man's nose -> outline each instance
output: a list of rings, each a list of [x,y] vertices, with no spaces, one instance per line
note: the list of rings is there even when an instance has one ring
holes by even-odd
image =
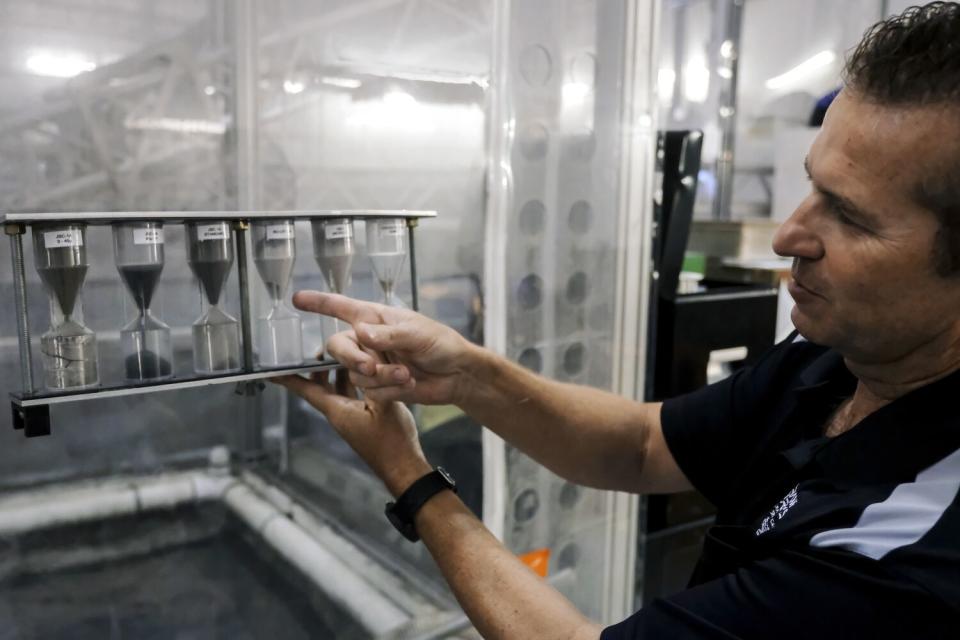
[[[795,257],[816,260],[823,256],[824,250],[821,240],[811,227],[811,220],[813,213],[811,206],[811,197],[807,197],[789,218],[782,223],[775,234],[772,245],[774,252],[783,257]]]

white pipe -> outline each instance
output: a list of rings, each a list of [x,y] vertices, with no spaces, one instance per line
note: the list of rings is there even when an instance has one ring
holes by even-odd
[[[19,492],[0,498],[0,536],[11,536],[58,526],[88,522],[160,509],[170,509],[182,504],[212,500],[220,497],[228,485],[236,481],[231,477],[204,472],[191,471],[144,478],[102,480],[89,482],[74,488],[53,487]]]
[[[372,635],[380,636],[396,630],[411,620],[409,616],[341,561],[287,516],[255,492],[250,486],[238,482],[224,493],[223,502],[289,562],[303,573],[328,597],[344,609]]]
[[[244,481],[229,475],[227,464],[213,465],[210,470],[182,472],[142,478],[114,478],[87,482],[67,488],[53,487],[23,491],[0,497],[0,537],[163,509],[170,509],[183,504],[220,500],[325,594],[347,612],[374,636],[384,635],[410,622],[410,616],[291,518],[298,507],[286,493],[250,474],[244,474]]]

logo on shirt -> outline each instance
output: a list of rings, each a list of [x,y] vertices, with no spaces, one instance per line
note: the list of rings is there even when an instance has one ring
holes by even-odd
[[[797,485],[770,511],[769,515],[764,518],[759,528],[756,530],[755,535],[759,536],[773,529],[778,521],[782,519],[791,508],[797,504],[798,500],[798,493],[799,485]]]

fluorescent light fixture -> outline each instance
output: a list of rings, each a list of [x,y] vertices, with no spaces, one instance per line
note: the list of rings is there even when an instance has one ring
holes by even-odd
[[[684,76],[683,80],[684,88],[684,95],[688,101],[695,103],[704,103],[708,97],[710,81],[710,72],[705,63],[701,60],[692,60],[684,67]]]
[[[357,127],[382,129],[405,133],[428,133],[435,130],[434,118],[437,110],[420,104],[411,94],[395,89],[386,93],[380,100],[362,101],[354,104],[351,112],[347,118],[348,125]]]
[[[563,104],[572,106],[577,105],[583,105],[592,88],[585,83],[579,82],[565,82],[562,88],[562,100]]]
[[[31,73],[41,76],[63,78],[71,78],[85,72],[91,71],[97,67],[95,63],[78,55],[59,55],[48,53],[37,53],[29,57],[26,61],[25,66]]]
[[[791,69],[766,81],[765,85],[768,89],[775,90],[781,89],[789,86],[804,78],[808,78],[811,74],[832,64],[836,59],[836,54],[831,50],[825,50],[818,53]]]
[[[286,93],[294,95],[301,93],[305,88],[305,84],[302,82],[288,79],[283,82],[283,88]]]
[[[125,120],[124,124],[128,129],[158,131],[165,131],[177,133],[193,133],[215,135],[223,135],[227,128],[225,122],[209,120],[162,117],[142,117],[140,118],[129,118]]]
[[[659,97],[663,102],[668,103],[672,101],[674,93],[676,80],[676,73],[673,69],[667,68],[662,68],[658,70],[657,83],[657,88]]]
[[[417,101],[413,96],[405,92],[397,90],[393,90],[383,95],[383,103],[388,107],[394,109],[405,110],[417,106]]]
[[[204,87],[204,94],[208,96],[213,96],[216,92],[216,88],[212,85],[208,85]]]
[[[349,78],[332,76],[323,76],[320,81],[324,84],[349,89],[354,89],[358,88],[362,85],[361,81],[353,78]]]

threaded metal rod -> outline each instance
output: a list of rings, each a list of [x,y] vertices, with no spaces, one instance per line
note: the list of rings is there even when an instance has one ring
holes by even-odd
[[[252,372],[254,367],[253,358],[251,311],[248,280],[247,245],[246,239],[249,226],[247,221],[240,221],[236,226],[235,235],[236,241],[238,273],[238,281],[240,292],[241,314],[241,330],[243,342],[243,359],[245,372]]]
[[[10,235],[16,312],[17,316],[19,351],[21,364],[22,390],[25,395],[32,394],[34,390],[33,378],[29,320],[27,306],[25,271],[22,241],[24,230],[22,226],[18,225],[13,229],[7,227],[6,232]]]
[[[415,229],[418,225],[418,220],[414,218],[407,219],[408,233],[408,238],[410,266],[411,286],[412,307],[414,311],[419,311],[418,279],[416,261],[415,238]]]

